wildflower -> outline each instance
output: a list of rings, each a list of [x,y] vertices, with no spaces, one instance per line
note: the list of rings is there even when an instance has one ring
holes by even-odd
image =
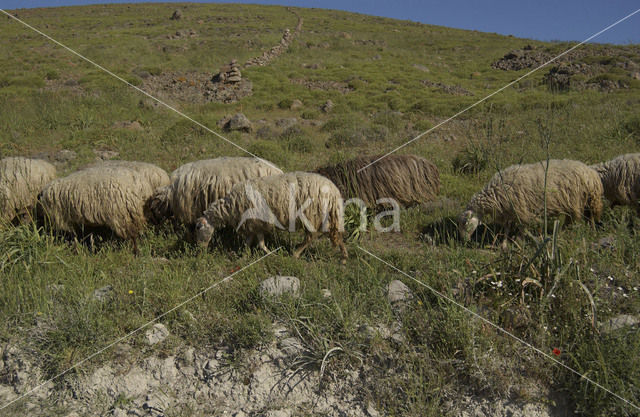
[[[231,273],[234,273],[240,270],[241,268],[238,266],[236,266],[231,269]]]
[[[135,292],[133,290],[129,290],[128,293],[129,294],[131,295]]]
[[[561,352],[561,350],[557,348],[554,348],[552,352],[555,356],[560,356]]]

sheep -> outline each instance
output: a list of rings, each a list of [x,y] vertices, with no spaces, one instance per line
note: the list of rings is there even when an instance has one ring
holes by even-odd
[[[380,158],[379,156],[361,157],[331,166],[327,166],[316,169],[315,172],[328,178],[334,182],[345,198],[359,197],[370,207],[375,207],[380,198],[392,198],[402,205],[407,207],[434,200],[439,191],[440,185],[439,172],[436,166],[424,158],[414,155],[390,155],[369,166],[368,165]],[[363,167],[368,167],[359,172]]]
[[[138,255],[137,239],[147,222],[149,216],[145,211],[146,202],[154,192],[156,186],[167,186],[170,179],[164,171],[150,164],[140,164],[123,162],[93,165],[52,182],[45,187],[39,197],[39,205],[46,222],[55,230],[77,234],[85,228],[109,228],[118,238],[133,240],[134,254]]]
[[[177,222],[189,225],[193,225],[210,204],[223,197],[231,190],[234,185],[250,179],[271,175],[281,174],[283,172],[270,163],[257,158],[243,157],[222,157],[220,158],[191,162],[180,167],[171,174],[171,184],[168,192],[169,210]]]
[[[348,255],[343,240],[343,223],[342,219],[343,207],[342,197],[337,187],[328,179],[318,174],[302,172],[289,173],[253,179],[233,187],[225,197],[211,204],[196,222],[196,240],[200,245],[207,246],[215,230],[231,226],[244,238],[247,245],[251,245],[256,238],[261,249],[268,253],[264,240],[264,235],[271,232],[276,228],[293,230],[298,226],[303,226],[305,233],[304,242],[293,252],[296,259],[308,247],[318,233],[327,234],[333,244],[341,249],[343,265]]]
[[[164,221],[172,217],[170,206],[170,196],[171,186],[167,185],[162,187],[157,188],[149,199],[147,200],[145,208],[149,221],[153,224],[158,225],[162,224]]]
[[[51,164],[43,160],[20,157],[9,157],[0,160],[0,224],[5,223],[9,223],[29,215],[36,203],[38,194],[44,186],[56,177],[56,168]]]
[[[106,161],[102,161],[88,166],[87,168],[98,168],[102,167],[123,168],[127,168],[132,170],[143,177],[150,185],[154,190],[165,185],[169,182],[169,176],[163,169],[153,164],[137,161],[115,160],[108,160]]]
[[[541,221],[544,211],[544,182],[546,161],[523,165],[514,165],[496,173],[484,188],[473,196],[464,213],[459,217],[458,226],[461,237],[467,242],[480,223],[481,219],[488,217],[498,224],[505,227],[508,233],[510,228],[519,224],[530,225]],[[550,160],[547,178],[547,212],[550,217],[564,215],[571,221],[584,216],[598,223],[602,213],[603,205],[603,187],[597,172],[581,162],[569,160]]]
[[[621,155],[609,161],[591,166],[600,176],[603,185],[605,197],[609,200],[612,206],[619,205],[628,205],[633,207],[640,216],[640,153]]]

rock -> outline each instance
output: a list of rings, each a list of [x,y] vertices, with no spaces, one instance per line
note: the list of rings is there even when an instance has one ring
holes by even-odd
[[[176,9],[173,13],[170,19],[171,20],[180,20],[182,17],[182,13],[180,9]]]
[[[98,301],[100,302],[104,302],[108,301],[112,298],[114,294],[114,290],[112,286],[110,285],[106,285],[108,286],[105,286],[95,290],[93,294],[93,298]]]
[[[321,290],[323,298],[327,299],[332,297],[332,294],[329,289],[323,289]]]
[[[640,324],[640,319],[638,316],[634,316],[626,314],[623,314],[616,316],[601,324],[601,329],[602,333],[609,333],[620,329],[626,327],[635,326]]]
[[[279,119],[275,122],[276,126],[281,128],[284,130],[293,126],[297,124],[298,122],[297,118],[293,117],[295,118],[287,118]]]
[[[279,342],[278,346],[286,355],[290,357],[294,357],[298,355],[303,349],[301,342],[297,338],[293,337],[289,337],[284,339]]]
[[[155,323],[153,327],[146,332],[145,335],[147,342],[151,346],[163,341],[169,336],[169,331],[164,325],[160,323]]]
[[[614,236],[607,236],[600,238],[597,242],[593,242],[591,245],[592,249],[596,251],[603,249],[613,250],[615,247],[616,240]]]
[[[57,163],[66,163],[77,158],[77,156],[76,152],[70,150],[64,149],[53,154],[50,158],[52,162]]]
[[[380,414],[375,408],[373,403],[369,402],[366,409],[367,414],[371,417],[379,417],[380,415]]]
[[[378,60],[382,59],[381,55],[377,54],[373,56],[372,59],[373,60]]]
[[[298,99],[294,99],[292,102],[292,104],[290,106],[290,110],[295,110],[299,109],[303,107],[303,105],[302,101]]]
[[[300,282],[298,278],[291,276],[273,276],[261,282],[259,289],[260,295],[265,298],[281,296],[285,294],[289,294],[293,296],[297,296],[300,288]]]
[[[112,128],[117,129],[122,129],[136,131],[142,131],[143,129],[142,125],[137,121],[121,121],[119,122],[115,122],[112,126]]]
[[[265,416],[266,417],[291,417],[292,415],[292,411],[288,409],[282,409],[278,410],[272,410],[268,411],[264,414]]]
[[[105,160],[109,160],[115,158],[120,155],[119,154],[119,153],[115,151],[103,150],[93,150],[94,154],[96,155],[98,159],[103,161]]]
[[[640,80],[640,72],[635,72],[631,74],[630,73],[631,78],[638,80]]]
[[[230,131],[239,131],[250,132],[252,129],[252,125],[248,118],[242,113],[238,113],[231,117],[224,125],[224,129]]]
[[[418,64],[413,64],[413,67],[419,70],[424,72],[428,72],[430,71],[426,66]]]
[[[321,107],[321,110],[325,113],[329,113],[333,107],[334,105],[332,101],[331,100],[327,100]]]
[[[392,308],[398,313],[403,312],[413,298],[413,295],[411,291],[403,282],[398,280],[394,280],[388,284],[387,289],[387,298],[390,303]]]

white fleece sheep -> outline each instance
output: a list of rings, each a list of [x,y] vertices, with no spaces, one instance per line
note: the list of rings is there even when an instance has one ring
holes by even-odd
[[[264,242],[264,236],[278,228],[292,231],[302,226],[305,232],[304,242],[295,250],[294,256],[299,257],[303,250],[307,248],[317,234],[327,234],[334,245],[340,248],[344,264],[348,255],[342,238],[343,226],[342,218],[343,208],[342,198],[338,189],[329,179],[317,174],[302,172],[293,172],[284,174],[253,179],[237,185],[223,198],[210,205],[196,224],[196,238],[199,244],[207,245],[215,230],[225,227],[233,227],[246,241],[249,246],[257,238],[259,247],[268,252]]]
[[[495,174],[483,190],[473,196],[465,212],[459,217],[459,231],[464,240],[468,240],[482,220],[489,218],[499,225],[509,228],[520,225],[529,225],[542,222],[544,210],[544,181],[546,161],[531,164],[511,166]],[[550,217],[565,216],[570,220],[575,220],[584,216],[598,222],[602,212],[603,189],[598,173],[581,162],[569,160],[550,160],[547,181],[547,212]]]
[[[55,178],[56,174],[56,170],[53,165],[43,160],[20,157],[9,157],[0,160],[0,224],[12,222],[15,219],[29,214],[31,210],[35,205],[38,194],[44,186]]]
[[[158,184],[167,185],[169,181],[168,175],[156,167],[150,164],[122,163],[116,164],[100,164],[88,167],[52,182],[43,189],[38,202],[45,220],[53,229],[76,234],[87,228],[108,228],[120,238],[133,240],[134,254],[138,252],[136,240],[147,222],[145,206]]]
[[[620,155],[610,161],[590,166],[599,173],[604,189],[604,196],[611,202],[612,206],[619,205],[628,205],[634,208],[640,216],[640,153]]]
[[[255,158],[245,157],[223,157],[219,158],[192,162],[179,167],[171,175],[171,184],[167,192],[168,204],[167,213],[172,214],[177,222],[188,224],[193,224],[202,214],[211,203],[223,197],[231,190],[234,185],[250,179],[271,175],[281,174],[283,172],[266,161]],[[156,204],[160,206],[164,203],[160,200]],[[158,194],[159,199],[165,198],[162,194]]]

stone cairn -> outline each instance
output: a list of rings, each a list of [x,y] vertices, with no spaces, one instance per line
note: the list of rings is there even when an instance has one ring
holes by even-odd
[[[212,81],[216,82],[231,83],[237,83],[242,80],[241,75],[238,64],[236,59],[233,59],[230,64],[222,66],[218,74],[214,77]]]

